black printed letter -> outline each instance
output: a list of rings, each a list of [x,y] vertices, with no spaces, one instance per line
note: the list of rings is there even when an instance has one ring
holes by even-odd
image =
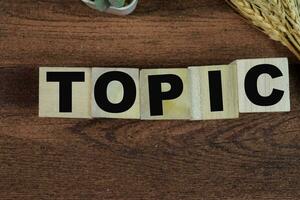
[[[175,99],[181,95],[183,91],[183,83],[181,79],[177,76],[172,74],[167,74],[169,75],[152,75],[148,77],[149,86],[150,108],[150,112],[151,116],[156,116],[163,115],[163,108],[162,101],[165,100]],[[171,87],[171,89],[170,90],[166,92],[162,92],[162,83],[169,83]]]
[[[282,98],[284,94],[284,91],[276,89],[273,89],[272,94],[266,97],[260,95],[258,91],[257,85],[257,81],[260,75],[265,74],[269,74],[273,79],[276,78],[283,76],[282,72],[276,66],[268,64],[261,64],[263,65],[258,65],[250,69],[246,75],[245,80],[245,91],[248,98],[253,104],[261,106],[271,106],[277,104]]]
[[[221,71],[209,71],[209,82],[210,98],[211,110],[212,112],[223,111],[223,99],[222,86]]]
[[[112,72],[108,72],[99,77],[95,84],[94,94],[97,105],[103,110],[107,112],[114,113],[121,113],[126,111],[130,109],[133,105],[136,99],[136,86],[134,80],[127,74],[123,72],[118,71],[114,71]],[[110,102],[107,96],[107,90],[108,84],[113,81],[119,81],[123,86],[124,94],[123,98],[121,102],[116,104]]]
[[[83,72],[47,72],[47,82],[59,82],[59,112],[72,112],[72,82],[84,82],[85,80],[85,73]]]

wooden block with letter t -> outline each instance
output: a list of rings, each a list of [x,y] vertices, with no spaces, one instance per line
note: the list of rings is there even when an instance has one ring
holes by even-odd
[[[241,113],[264,112],[286,112],[290,111],[290,101],[289,78],[288,62],[287,58],[268,58],[264,59],[254,59],[238,60],[233,63],[237,66],[238,82],[239,104],[239,109]]]
[[[141,118],[145,120],[157,120],[180,119],[189,119],[190,117],[189,90],[188,71],[187,69],[146,69],[140,71],[140,82],[142,83],[140,88],[141,96]]]
[[[140,119],[140,114],[139,77],[139,69],[121,68],[92,68],[92,81],[93,85],[92,94],[92,98],[91,102],[92,106],[92,117],[97,118],[113,118],[136,119]]]
[[[39,115],[40,117],[83,118],[91,118],[90,109],[90,100],[91,96],[90,91],[91,85],[91,68],[75,68],[53,67],[40,67],[39,70]]]
[[[189,67],[190,86],[191,104],[192,105],[191,112],[191,120],[197,120],[222,119],[238,118],[239,114],[238,107],[237,82],[236,73],[236,69],[235,65],[222,65],[218,66]]]

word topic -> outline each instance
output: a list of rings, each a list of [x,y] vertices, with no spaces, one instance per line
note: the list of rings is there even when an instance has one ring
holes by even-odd
[[[230,119],[239,118],[239,113],[273,112],[290,112],[288,58],[267,58],[265,59],[251,59],[237,60],[228,65],[202,66],[194,66],[186,68],[143,69],[143,70],[128,68],[85,68],[53,67],[39,67],[39,117],[72,118],[110,118],[156,120],[176,120],[180,119],[187,120]]]

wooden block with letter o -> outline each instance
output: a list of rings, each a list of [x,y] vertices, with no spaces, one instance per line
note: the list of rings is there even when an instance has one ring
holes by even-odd
[[[90,118],[90,104],[91,72],[91,68],[75,68],[53,67],[41,67],[39,70],[39,116],[42,117],[82,118]]]
[[[141,70],[140,74],[141,90],[140,88],[141,96],[141,118],[148,120],[156,120],[179,119],[190,119],[189,86],[188,75],[188,71],[185,67],[185,69],[147,69]]]
[[[91,104],[92,104],[92,118],[113,118],[136,119],[140,119],[140,114],[139,77],[139,69],[111,68],[92,68],[92,84],[93,84]]]
[[[191,120],[197,120],[220,119],[238,118],[239,114],[238,107],[237,82],[237,76],[236,69],[235,65],[222,65],[218,66],[189,67],[190,86],[191,104]]]
[[[289,78],[288,62],[287,58],[269,58],[265,59],[252,59],[238,60],[233,63],[237,65],[238,82],[239,104],[239,109],[241,113],[264,112],[286,112],[290,111],[290,101]]]

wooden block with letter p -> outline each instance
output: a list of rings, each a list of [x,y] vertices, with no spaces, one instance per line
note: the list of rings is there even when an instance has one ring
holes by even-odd
[[[145,120],[157,120],[180,119],[189,119],[190,117],[189,90],[188,69],[145,69],[140,71],[140,82],[142,83],[140,88],[141,96],[141,118]]]
[[[238,82],[239,104],[239,109],[241,113],[264,112],[286,112],[290,111],[290,101],[289,78],[288,62],[287,58],[268,58],[264,59],[252,59],[238,60],[233,63],[237,66]]]
[[[113,118],[136,119],[140,119],[140,114],[139,77],[139,69],[121,68],[92,68],[92,81],[93,85],[92,94],[92,98],[91,102],[92,106],[92,117],[97,118]]]
[[[83,118],[90,118],[90,96],[91,68],[75,68],[53,67],[40,67],[39,70],[39,115],[40,117]]]
[[[194,120],[223,119],[238,118],[239,116],[238,106],[237,83],[237,76],[236,69],[235,65],[222,65],[218,66],[189,67],[190,86],[191,104],[191,119]]]

